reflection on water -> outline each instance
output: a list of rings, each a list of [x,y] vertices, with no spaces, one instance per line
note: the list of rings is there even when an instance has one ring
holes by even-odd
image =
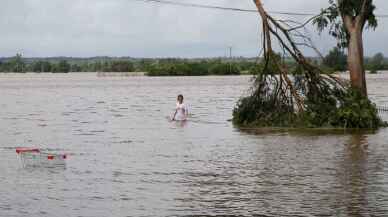
[[[343,160],[339,166],[341,169],[338,175],[341,186],[342,184],[343,194],[340,199],[346,207],[344,213],[349,216],[369,216],[372,212],[374,216],[382,216],[386,214],[388,206],[386,199],[382,204],[375,200],[384,195],[386,196],[384,193],[386,187],[380,186],[376,188],[375,184],[380,182],[385,178],[378,175],[384,174],[384,156],[380,155],[384,153],[372,153],[375,149],[369,150],[369,146],[374,144],[368,144],[368,136],[360,134],[355,134],[350,137],[349,141],[345,146],[345,155]],[[371,160],[370,157],[376,158]],[[378,189],[381,188],[382,192]]]
[[[388,211],[388,166],[387,128],[375,132],[351,132],[337,131],[263,129],[259,130],[236,130],[229,121],[234,104],[249,85],[249,77],[148,78],[144,77],[124,78],[97,78],[93,74],[79,75],[67,75],[11,76],[0,77],[1,102],[0,123],[0,216],[158,216],[213,215],[320,216],[384,216]],[[24,145],[68,153],[66,168],[21,168],[13,148]],[[184,124],[167,121],[173,111],[178,93],[183,93],[192,114],[190,121]],[[381,102],[387,101],[385,83],[388,78],[382,77],[369,84],[374,100]]]

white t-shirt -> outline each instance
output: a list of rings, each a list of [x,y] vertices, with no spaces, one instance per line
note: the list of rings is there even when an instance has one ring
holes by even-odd
[[[182,120],[186,120],[187,118],[188,113],[188,109],[184,103],[180,104],[178,101],[176,105],[176,110],[177,112],[175,118],[175,120],[181,121]]]

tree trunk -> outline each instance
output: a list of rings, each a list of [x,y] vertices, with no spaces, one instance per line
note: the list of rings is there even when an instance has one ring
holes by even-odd
[[[356,27],[349,31],[349,36],[350,36],[349,40],[348,53],[348,67],[350,72],[350,76],[351,84],[353,88],[359,89],[364,96],[367,96],[367,91],[365,74],[364,63],[364,55],[363,46],[362,31],[361,29]]]
[[[363,30],[366,20],[366,9],[367,5],[372,3],[372,0],[363,0],[361,4],[361,10],[359,14],[354,17],[345,13],[341,10],[341,5],[351,3],[344,3],[344,0],[337,0],[337,5],[339,6],[338,11],[342,18],[343,22],[348,34],[349,39],[348,43],[348,67],[350,74],[350,78],[352,87],[360,90],[363,95],[367,97],[367,90],[365,74],[364,61],[363,38],[362,34]]]

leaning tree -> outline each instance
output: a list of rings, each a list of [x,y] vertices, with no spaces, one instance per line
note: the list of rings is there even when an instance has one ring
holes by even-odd
[[[334,127],[357,128],[377,128],[383,124],[378,117],[376,108],[361,91],[353,88],[346,82],[324,72],[311,61],[303,55],[301,47],[306,47],[317,50],[306,35],[305,26],[316,17],[310,19],[303,23],[299,23],[291,20],[276,19],[266,12],[261,0],[253,0],[260,15],[263,32],[262,37],[263,58],[257,73],[253,87],[249,96],[241,98],[234,110],[233,115],[233,122],[239,126],[272,127]],[[275,47],[280,49],[280,53],[275,52]],[[289,65],[291,57],[293,64]]]
[[[329,33],[333,36],[338,39],[338,46],[342,48],[347,48],[348,52],[348,68],[350,72],[350,78],[352,87],[359,89],[364,96],[367,96],[367,89],[366,84],[364,62],[363,36],[363,32],[367,27],[374,29],[377,25],[376,17],[374,13],[375,7],[372,0],[329,0],[330,6],[322,11],[321,15],[317,17],[314,21],[321,33],[325,28],[329,28]]]

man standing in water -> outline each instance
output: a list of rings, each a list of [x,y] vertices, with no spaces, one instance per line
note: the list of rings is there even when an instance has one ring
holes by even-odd
[[[184,101],[184,99],[183,95],[180,94],[179,96],[178,94],[176,106],[176,110],[172,118],[172,121],[183,121],[187,120],[188,112],[188,110],[186,106],[183,101]]]

